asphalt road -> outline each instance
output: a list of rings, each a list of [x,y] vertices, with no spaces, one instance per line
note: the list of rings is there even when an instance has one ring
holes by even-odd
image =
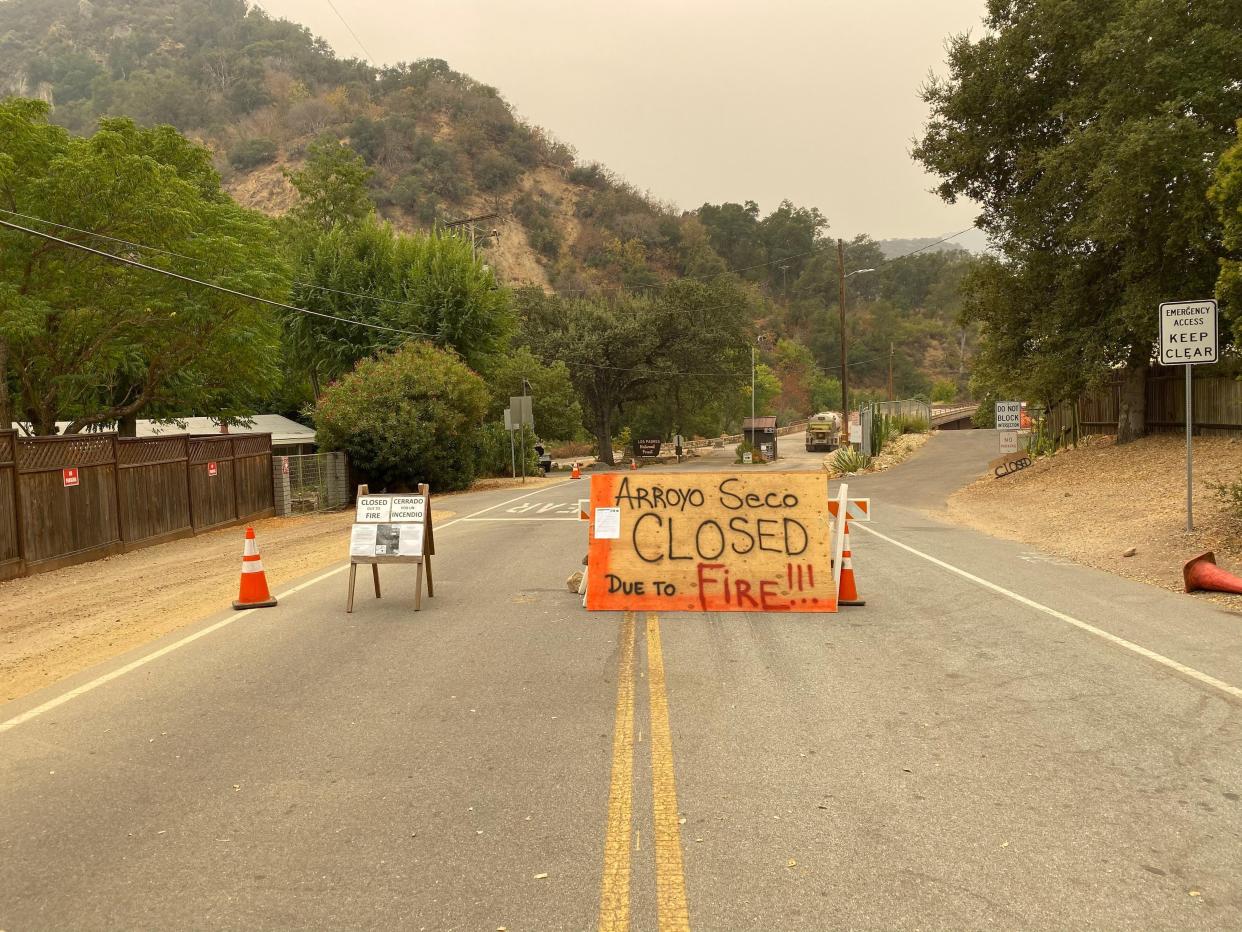
[[[227,614],[0,709],[0,929],[338,928],[455,930],[1242,929],[1242,623],[1208,603],[1145,587],[943,523],[933,515],[950,491],[979,472],[997,443],[990,432],[940,433],[909,464],[850,485],[873,499],[876,520],[853,541],[864,607],[829,616],[589,614],[563,585],[585,550],[585,530],[572,513],[586,482],[462,497],[437,533],[436,596],[412,613],[412,570],[385,566],[383,600],[361,587],[354,615],[344,614],[346,572],[306,581],[274,610]],[[819,467],[793,439],[790,466]]]

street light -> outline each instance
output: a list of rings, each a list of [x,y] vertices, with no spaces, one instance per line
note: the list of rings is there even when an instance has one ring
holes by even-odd
[[[841,446],[849,444],[849,397],[846,320],[846,301],[845,280],[852,275],[875,271],[875,268],[859,269],[847,274],[844,270],[844,246],[842,238],[837,240],[839,280],[839,300],[841,347],[841,373],[842,407]]]
[[[756,409],[755,405],[756,399],[756,346],[763,346],[766,342],[766,337],[761,334],[756,337],[755,345],[751,346],[752,354],[752,414],[751,419],[752,441],[754,437]]]

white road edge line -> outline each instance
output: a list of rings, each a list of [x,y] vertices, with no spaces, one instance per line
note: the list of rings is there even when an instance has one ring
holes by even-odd
[[[253,613],[256,609],[246,609],[155,651],[69,691],[10,719],[0,723],[0,734],[46,713],[98,687],[106,684],[235,622]],[[438,532],[452,525],[526,498],[550,488],[559,488],[561,482],[551,486],[543,486],[522,495],[459,518],[455,518],[435,527]],[[346,570],[350,564],[346,563],[292,588],[276,595],[278,601],[311,587]]]
[[[974,583],[1023,605],[1048,615],[1200,682],[1213,687],[1237,699],[1242,699],[1242,689],[1158,653],[1016,593],[883,534],[862,523],[855,523],[854,528],[864,531],[880,539]]]

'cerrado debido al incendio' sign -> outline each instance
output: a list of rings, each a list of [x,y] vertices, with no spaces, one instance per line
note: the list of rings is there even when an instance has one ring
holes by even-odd
[[[766,473],[741,476],[731,474],[663,475],[602,474],[591,478],[591,533],[586,604],[590,610],[805,612],[834,612],[837,608],[831,561],[830,521],[826,477],[810,473]]]

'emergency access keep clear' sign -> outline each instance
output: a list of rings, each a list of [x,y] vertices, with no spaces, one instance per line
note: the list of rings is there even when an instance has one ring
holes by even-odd
[[[1212,298],[1194,301],[1167,302],[1160,304],[1160,364],[1167,365],[1205,364],[1218,362],[1218,350],[1217,303]]]

